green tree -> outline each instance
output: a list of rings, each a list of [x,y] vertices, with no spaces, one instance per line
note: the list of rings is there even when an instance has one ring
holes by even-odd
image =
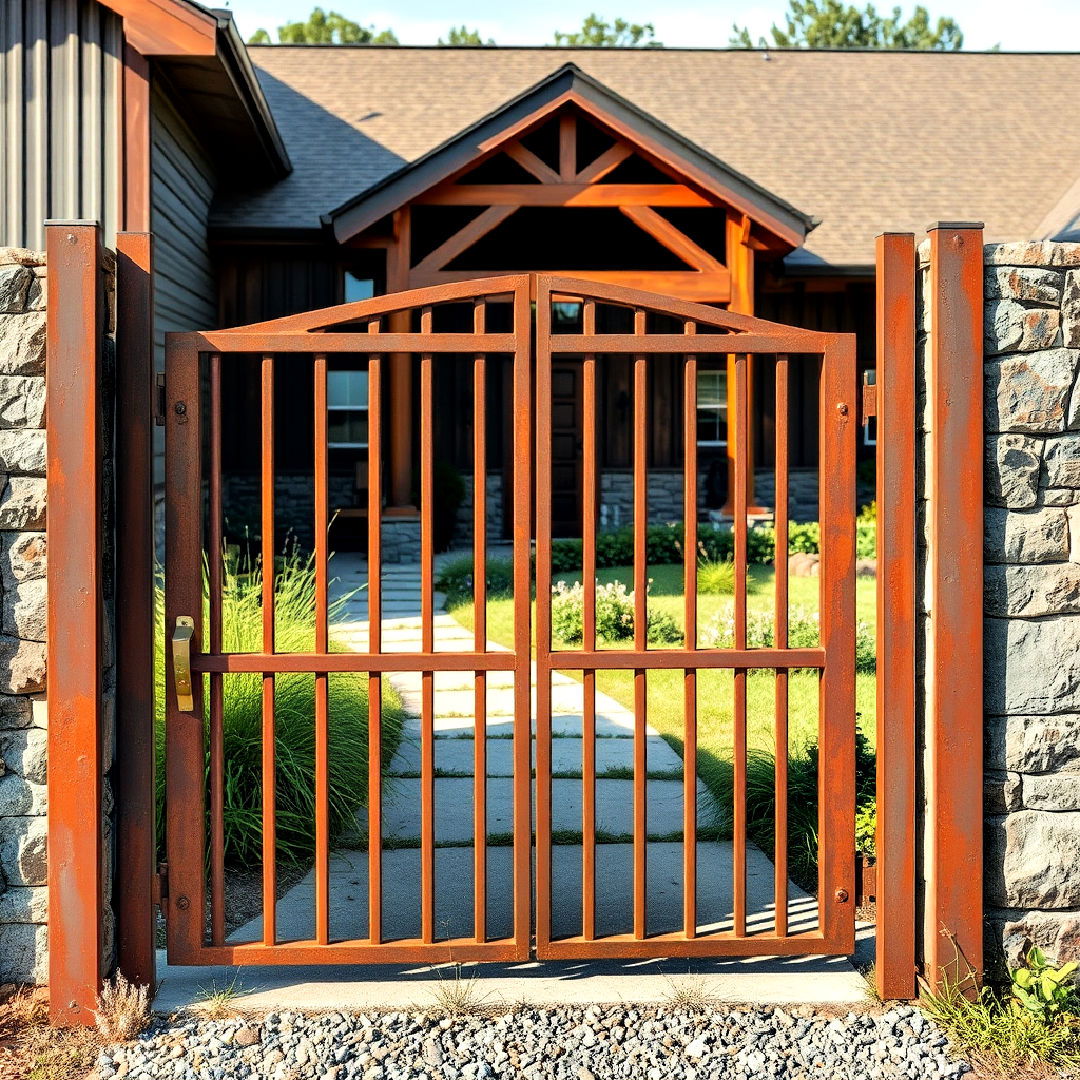
[[[377,32],[370,26],[365,26],[333,11],[327,12],[320,7],[314,7],[308,20],[289,22],[277,28],[278,43],[285,44],[399,44],[392,30],[387,29]],[[271,44],[271,37],[265,29],[259,28],[249,40],[249,44]]]
[[[600,18],[595,12],[585,18],[580,31],[568,33],[556,31],[554,35],[554,44],[565,46],[637,47],[662,47],[662,42],[655,40],[655,29],[652,23],[634,24],[619,18],[610,23]]]
[[[855,48],[959,51],[963,44],[963,33],[954,19],[940,16],[933,26],[926,6],[916,5],[911,15],[905,20],[900,6],[893,7],[890,15],[880,15],[871,3],[863,10],[839,0],[790,0],[784,28],[772,24],[770,41],[763,37],[759,38],[757,47],[836,49]],[[755,45],[747,28],[734,25],[730,45],[752,49]]]
[[[492,46],[496,44],[494,40],[489,38],[486,42],[481,38],[480,32],[476,29],[468,29],[463,23],[460,27],[456,26],[450,27],[445,42],[441,37],[437,43],[441,46]]]

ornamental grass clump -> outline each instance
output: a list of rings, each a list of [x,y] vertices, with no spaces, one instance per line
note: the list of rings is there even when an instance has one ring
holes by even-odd
[[[223,677],[224,794],[225,860],[231,866],[250,866],[262,860],[262,678],[261,674],[231,674]],[[314,855],[315,793],[314,673],[278,674],[275,679],[276,818],[278,859],[288,863],[302,863]],[[329,820],[332,839],[353,828],[357,813],[366,806],[368,765],[368,677],[357,673],[329,674]],[[278,653],[314,651],[315,602],[315,562],[292,545],[278,562],[275,585],[275,639]],[[262,646],[262,568],[257,561],[225,559],[222,596],[223,646],[224,652],[258,652]],[[157,639],[157,774],[159,834],[163,828],[165,795],[164,703],[165,699],[165,641]],[[390,761],[400,740],[405,714],[399,696],[384,682],[382,709],[383,767]],[[341,619],[348,597],[340,597],[329,604],[330,626]],[[165,625],[162,581],[157,588],[158,626]],[[204,579],[204,627],[208,616]],[[205,746],[209,747],[209,714]],[[210,698],[204,687],[204,707]]]
[[[634,612],[635,594],[621,582],[597,583],[595,610],[597,639],[609,643],[630,640],[634,635]],[[580,581],[570,585],[560,579],[552,588],[551,617],[553,636],[567,644],[579,644],[583,638],[584,587]],[[654,644],[671,644],[682,641],[682,631],[671,617],[663,612],[648,610],[648,641]]]

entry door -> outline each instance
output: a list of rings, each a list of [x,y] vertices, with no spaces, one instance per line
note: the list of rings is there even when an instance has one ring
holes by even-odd
[[[565,361],[552,363],[551,382],[551,405],[552,421],[551,448],[553,479],[551,512],[553,535],[557,537],[581,537],[581,469],[582,435],[581,392],[582,368],[580,361]]]

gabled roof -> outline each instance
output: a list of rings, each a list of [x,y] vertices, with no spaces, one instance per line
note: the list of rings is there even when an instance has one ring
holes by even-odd
[[[325,215],[322,220],[332,227],[336,239],[343,242],[418,195],[450,177],[528,127],[544,120],[567,102],[572,102],[625,140],[647,150],[693,184],[725,201],[792,247],[799,247],[816,221],[730,167],[582,71],[577,65],[569,61],[515,97],[410,163],[392,173]]]
[[[930,221],[948,218],[985,220],[989,240],[1037,238],[1039,226],[1080,175],[1080,125],[1059,124],[1045,136],[1046,87],[1071,85],[1080,78],[1080,55],[744,50],[255,46],[249,50],[295,168],[291,176],[261,191],[222,198],[215,209],[214,224],[221,228],[320,230],[320,217],[434,149],[568,61],[669,129],[787,202],[822,219],[803,247],[786,258],[789,267],[862,269],[873,266],[875,233],[890,229],[922,232]]]

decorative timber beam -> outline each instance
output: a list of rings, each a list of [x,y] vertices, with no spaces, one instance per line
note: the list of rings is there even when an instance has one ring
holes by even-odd
[[[448,205],[489,206],[493,205],[606,207],[636,206],[673,207],[718,207],[724,204],[681,184],[607,184],[581,183],[556,182],[533,184],[442,184],[421,195],[414,201],[414,205]]]
[[[164,56],[215,56],[217,49],[217,18],[186,0],[100,0],[103,5],[124,18],[124,33],[129,44],[145,57]]]
[[[702,248],[674,225],[652,208],[645,206],[620,206],[621,212],[664,247],[699,272],[714,273],[727,270],[721,262]]]

